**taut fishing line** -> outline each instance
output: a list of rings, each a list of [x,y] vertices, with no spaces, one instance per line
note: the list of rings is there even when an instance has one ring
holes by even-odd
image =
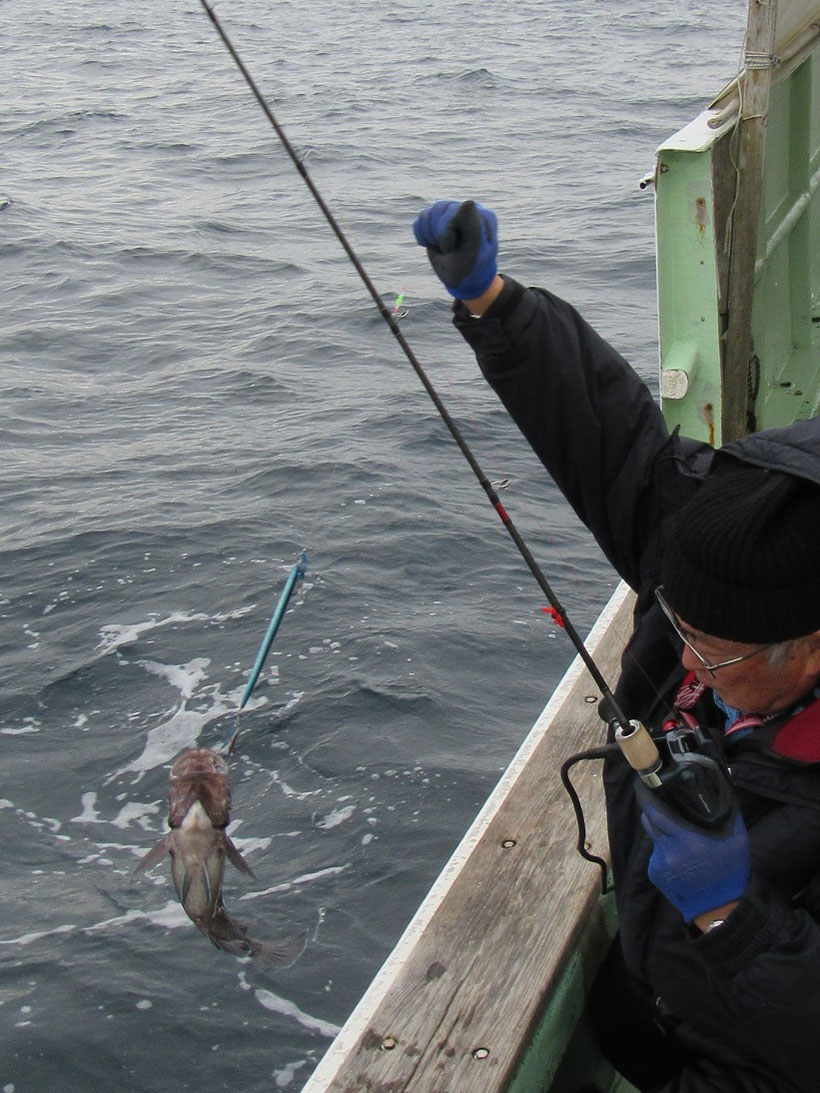
[[[450,415],[412,349],[399,328],[397,318],[385,304],[333,214],[325,202],[305,166],[304,159],[298,155],[221,24],[208,0],[200,0],[201,5],[283,146],[349,258],[379,311],[434,404],[443,421],[461,451],[542,591],[551,606],[549,612],[566,633],[586,666],[602,695],[601,716],[607,723],[616,723],[627,737],[633,731],[601,673],[557,598],[546,578],[501,502],[492,484],[485,475],[458,427]]]

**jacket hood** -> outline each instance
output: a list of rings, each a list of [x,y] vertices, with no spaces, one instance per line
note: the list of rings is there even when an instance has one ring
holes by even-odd
[[[820,416],[810,419],[798,421],[786,427],[769,429],[748,435],[721,448],[715,455],[716,468],[723,462],[730,463],[728,456],[765,469],[780,471],[806,479],[820,486]]]

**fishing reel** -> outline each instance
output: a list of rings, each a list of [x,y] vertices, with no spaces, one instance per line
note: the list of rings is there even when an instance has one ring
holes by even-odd
[[[606,690],[599,704],[599,714],[612,730],[615,742],[570,756],[561,767],[560,776],[574,809],[578,831],[577,850],[582,857],[598,866],[601,871],[601,890],[604,895],[611,890],[607,860],[589,852],[586,842],[586,827],[580,799],[570,779],[570,769],[580,760],[607,760],[619,750],[644,784],[672,811],[692,826],[714,832],[731,824],[736,805],[728,768],[718,747],[704,730],[693,721],[674,718],[665,723],[663,736],[656,741],[642,724],[635,720],[626,720],[612,694]]]
[[[698,724],[689,725],[676,719],[665,724],[663,736],[656,741],[638,721],[629,721],[630,731],[626,732],[620,723],[615,726],[614,738],[625,757],[647,787],[657,794],[666,805],[691,824],[707,830],[715,830],[725,825],[732,815],[735,807],[734,793],[725,760],[714,742]]]

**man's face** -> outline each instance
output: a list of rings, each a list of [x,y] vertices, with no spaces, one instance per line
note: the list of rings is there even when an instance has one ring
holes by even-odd
[[[679,619],[681,631],[703,660],[688,645],[684,644],[681,657],[684,667],[695,672],[697,679],[714,690],[725,703],[746,713],[764,716],[789,707],[811,690],[820,676],[820,631],[790,643],[785,658],[772,663],[770,656],[772,646],[734,642],[710,636],[689,626]],[[713,665],[735,658],[742,658],[735,663],[709,670],[702,662]]]

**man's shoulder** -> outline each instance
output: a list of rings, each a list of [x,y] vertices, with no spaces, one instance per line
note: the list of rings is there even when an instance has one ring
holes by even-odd
[[[802,477],[820,485],[820,416],[795,422],[788,426],[769,429],[750,434],[723,447],[718,454],[718,460],[729,456],[768,470],[776,470]]]

